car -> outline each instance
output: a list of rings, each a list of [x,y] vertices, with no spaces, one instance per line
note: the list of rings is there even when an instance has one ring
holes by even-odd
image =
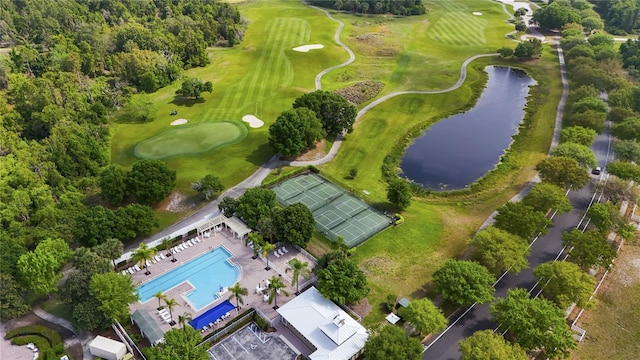
[[[597,167],[593,169],[592,170],[592,174],[595,175],[600,175],[601,171],[602,171],[601,167],[597,166],[599,167]]]

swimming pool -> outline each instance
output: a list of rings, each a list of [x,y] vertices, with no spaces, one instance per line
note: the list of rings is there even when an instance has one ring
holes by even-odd
[[[159,291],[165,292],[181,284],[188,282],[195,290],[185,294],[186,299],[195,310],[200,310],[217,299],[218,297],[217,293],[221,287],[229,287],[235,284],[238,280],[240,275],[240,271],[237,265],[233,265],[227,261],[233,255],[223,247],[220,246],[146,283],[137,288],[139,298],[142,303],[146,302],[154,298],[154,295]]]

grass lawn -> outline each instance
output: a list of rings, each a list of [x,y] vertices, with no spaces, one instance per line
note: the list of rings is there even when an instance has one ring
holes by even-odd
[[[177,171],[178,180],[177,191],[191,193],[190,184],[210,173],[219,177],[227,188],[243,180],[273,155],[267,143],[268,127],[280,113],[290,107],[295,98],[314,89],[314,76],[323,69],[340,63],[348,57],[347,53],[333,42],[333,36],[338,25],[319,11],[306,7],[297,1],[271,0],[238,4],[239,11],[250,22],[243,41],[238,47],[209,49],[212,62],[209,66],[185,71],[185,75],[214,83],[214,90],[211,94],[207,93],[198,101],[175,100],[174,92],[180,85],[179,81],[154,93],[137,95],[135,101],[150,103],[153,121],[141,124],[119,123],[113,125],[112,152],[112,161],[129,168],[137,159],[134,149],[142,142],[164,139],[165,145],[174,130],[169,124],[177,118],[186,118],[191,125],[236,122],[247,128],[241,120],[244,115],[254,115],[266,123],[262,128],[248,128],[247,136],[240,142],[202,152],[206,145],[199,148],[199,154],[175,156],[166,160],[168,166]],[[292,51],[293,47],[313,43],[323,44],[325,48],[304,53]],[[178,111],[178,116],[169,116],[173,108]],[[178,146],[178,153],[184,147],[192,144]],[[204,134],[215,135],[210,129]],[[167,130],[171,132],[160,135]]]
[[[578,325],[586,330],[586,335],[582,343],[578,345],[578,349],[572,352],[570,359],[577,360],[620,359],[637,359],[640,353],[640,305],[640,246],[624,245],[621,252],[616,260],[614,267],[596,296],[597,301],[595,309],[587,310],[582,316]]]
[[[42,302],[40,306],[43,310],[56,316],[60,317],[69,321],[73,323],[72,309],[70,306],[64,303],[60,300],[58,296],[54,295],[53,297]]]
[[[135,148],[135,155],[140,158],[161,159],[184,155],[194,155],[209,151],[216,148],[242,141],[246,135],[248,129],[243,125],[236,122],[215,122],[211,123],[202,123],[194,125],[186,125],[174,126],[153,137],[140,142]]]

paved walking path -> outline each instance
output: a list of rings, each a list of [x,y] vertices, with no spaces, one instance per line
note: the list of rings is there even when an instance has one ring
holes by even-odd
[[[64,345],[70,346],[68,345],[79,344],[83,347],[83,360],[91,360],[94,358],[90,353],[89,348],[89,344],[92,340],[92,335],[86,332],[82,332],[75,329],[72,323],[65,319],[56,316],[43,310],[38,306],[34,306],[32,309],[35,315],[45,320],[60,326],[70,331],[75,335],[73,339],[66,340]]]

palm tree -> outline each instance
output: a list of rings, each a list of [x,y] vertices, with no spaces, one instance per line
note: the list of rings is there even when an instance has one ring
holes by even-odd
[[[147,261],[151,260],[156,253],[156,250],[153,248],[149,248],[147,244],[143,243],[140,243],[139,247],[135,250],[132,256],[132,260],[140,265],[140,267],[146,268],[145,275],[151,274],[146,265]]]
[[[172,312],[173,308],[178,305],[177,301],[175,299],[171,298],[164,298],[165,304],[169,310],[170,314],[170,321],[169,325],[171,326],[175,325],[175,321],[173,321]]]
[[[267,265],[265,269],[267,271],[271,269],[269,265],[268,254],[270,252],[274,250],[275,249],[275,245],[269,242],[265,241],[263,245],[261,246],[262,250],[262,254],[266,259]]]
[[[170,247],[172,240],[168,237],[166,237],[162,240],[161,244],[164,250],[165,248],[166,252],[166,256],[171,256],[172,254],[171,250],[170,252]]]
[[[232,294],[229,299],[235,298],[237,306],[235,307],[239,310],[240,309],[239,304],[244,304],[242,296],[244,296],[248,295],[248,291],[247,288],[242,287],[239,282],[233,286],[228,289],[231,293]]]
[[[158,292],[154,294],[154,297],[158,299],[158,303],[159,305],[157,309],[157,310],[161,310],[163,308],[161,305],[161,300],[162,300],[166,299],[166,295],[161,291],[158,291]]]
[[[296,290],[295,294],[298,295],[300,294],[298,286],[299,284],[299,278],[301,274],[305,279],[308,279],[311,273],[308,262],[303,262],[297,258],[293,258],[289,263],[290,267],[285,270],[285,272],[293,271],[292,281],[291,286],[296,285]]]
[[[270,304],[275,301],[273,309],[278,309],[277,300],[277,294],[281,291],[287,296],[289,296],[289,293],[283,290],[286,286],[286,285],[279,276],[273,275],[268,286],[269,291],[269,295],[268,302]]]
[[[264,245],[264,240],[260,234],[256,232],[253,232],[248,235],[248,241],[251,241],[253,245],[253,249],[254,255],[252,258],[256,260],[261,251],[263,243]]]
[[[275,225],[273,220],[275,215],[274,214],[270,214],[259,219],[256,227],[262,236],[270,241],[272,241],[275,234]]]
[[[181,325],[183,330],[184,330],[185,326],[186,323],[192,320],[192,316],[190,313],[186,312],[181,315],[179,315],[178,320],[179,324]]]

